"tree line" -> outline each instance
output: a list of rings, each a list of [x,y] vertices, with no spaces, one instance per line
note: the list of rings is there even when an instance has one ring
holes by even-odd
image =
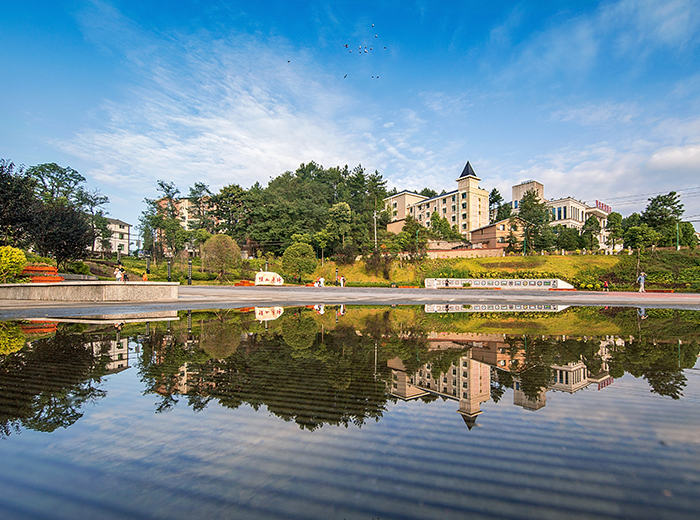
[[[100,193],[99,189],[89,190],[86,186],[86,179],[77,171],[70,167],[62,167],[54,163],[45,163],[26,168],[22,165],[18,166],[8,160],[0,159],[0,245],[32,250],[43,256],[49,256],[56,260],[58,267],[64,267],[72,259],[84,257],[88,250],[94,251],[96,239],[101,241],[103,248],[108,248],[111,235],[105,215],[105,208],[109,201],[108,197]]]

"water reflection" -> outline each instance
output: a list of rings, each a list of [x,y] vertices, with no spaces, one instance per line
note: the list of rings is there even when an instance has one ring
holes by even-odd
[[[306,430],[315,430],[325,425],[362,426],[369,421],[379,421],[390,403],[402,400],[454,400],[466,426],[472,429],[486,401],[498,402],[511,392],[513,405],[536,411],[546,406],[548,392],[576,393],[584,389],[603,390],[626,373],[647,380],[651,392],[675,399],[681,398],[687,382],[684,371],[697,361],[700,312],[651,309],[640,314],[637,309],[601,308],[533,309],[526,317],[517,312],[449,312],[455,309],[414,307],[386,308],[315,306],[307,308],[226,310],[137,317],[106,316],[56,322],[0,322],[0,426],[3,437],[22,429],[50,431],[71,425],[82,416],[85,404],[103,398],[103,377],[135,366],[143,386],[143,394],[156,396],[155,413],[167,412],[181,401],[197,412],[214,402],[233,410],[246,403],[256,409],[265,406],[269,412]]]

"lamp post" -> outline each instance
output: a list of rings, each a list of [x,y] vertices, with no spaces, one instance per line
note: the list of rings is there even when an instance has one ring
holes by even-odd
[[[168,256],[167,261],[167,278],[168,282],[171,282],[172,281],[171,272],[172,256]]]
[[[188,285],[192,285],[192,259],[193,251],[192,247],[188,242],[187,246],[188,258]]]
[[[146,255],[146,274],[150,274],[150,255],[148,252]]]
[[[676,225],[676,240],[676,250],[678,251],[680,250],[679,239],[679,223],[677,220]]]

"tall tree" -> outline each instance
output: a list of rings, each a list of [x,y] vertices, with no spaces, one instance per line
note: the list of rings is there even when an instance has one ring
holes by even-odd
[[[649,199],[649,203],[641,215],[642,222],[646,224],[661,235],[661,240],[659,245],[668,246],[675,244],[677,222],[679,223],[684,211],[683,206],[680,202],[680,197],[674,190],[665,195],[662,195]]]
[[[27,174],[36,180],[37,195],[46,203],[50,203],[62,200],[75,204],[78,197],[83,189],[81,185],[87,180],[78,171],[68,167],[62,167],[54,163],[45,163],[27,168]]]
[[[93,240],[90,252],[94,253],[95,240],[99,238],[102,246],[111,238],[112,233],[108,226],[108,222],[105,216],[105,211],[104,206],[109,202],[109,198],[101,193],[98,189],[90,191],[80,189],[76,196],[76,204],[87,216],[92,230]]]
[[[29,234],[32,229],[34,221],[40,211],[41,205],[35,194],[35,181],[31,176],[27,175],[23,167],[16,168],[13,162],[0,159],[0,243],[4,245],[22,246],[28,244]]]
[[[36,247],[45,256],[51,254],[56,261],[59,268],[65,268],[70,260],[83,258],[94,239],[91,226],[84,214],[67,204],[56,202],[44,205],[37,220],[33,234]]]
[[[191,205],[189,210],[190,216],[189,226],[190,230],[204,229],[210,233],[214,233],[214,221],[212,217],[213,210],[211,202],[211,198],[212,194],[207,185],[200,182],[196,182],[189,190],[188,198]]]
[[[489,212],[490,222],[492,223],[496,221],[496,216],[500,207],[503,204],[504,200],[499,191],[495,188],[493,188],[489,195]]]
[[[602,230],[599,221],[595,216],[592,216],[587,219],[582,228],[581,233],[581,240],[584,247],[590,250],[598,250],[600,247],[598,236]]]
[[[535,251],[539,251],[550,248],[555,242],[556,238],[552,229],[549,225],[551,218],[551,213],[545,202],[541,201],[536,191],[530,189],[523,196],[519,204],[519,209],[517,217],[523,221],[522,224],[524,228],[524,247],[528,250],[525,252]]]
[[[612,212],[608,215],[606,228],[607,232],[607,239],[608,245],[614,249],[617,244],[622,240],[623,232],[622,224],[623,220],[621,214],[617,212]]]

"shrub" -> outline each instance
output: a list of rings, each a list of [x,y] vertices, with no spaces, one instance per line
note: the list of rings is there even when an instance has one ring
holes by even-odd
[[[20,275],[26,265],[26,258],[24,253],[22,250],[9,246],[2,246],[0,249],[0,279],[2,283],[6,283],[8,279],[12,279]]]
[[[84,275],[90,275],[91,273],[89,266],[81,261],[70,263],[67,269],[67,272],[70,273]]]

